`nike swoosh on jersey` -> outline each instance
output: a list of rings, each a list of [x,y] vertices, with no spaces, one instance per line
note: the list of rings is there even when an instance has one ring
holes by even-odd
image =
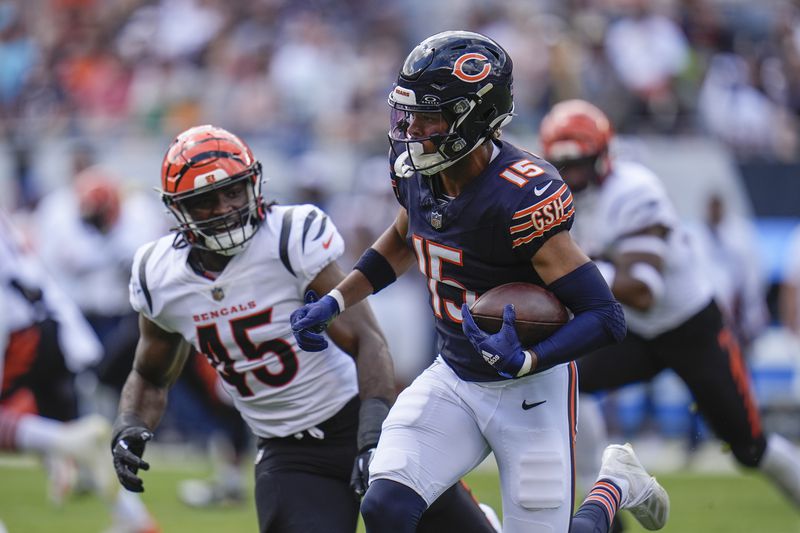
[[[334,236],[332,233],[331,235],[326,241],[322,243],[323,248],[327,250],[330,246],[333,238]]]
[[[540,196],[551,186],[553,182],[551,181],[549,182],[542,187],[544,188],[536,187],[534,188],[534,192],[536,196]]]
[[[546,402],[546,400],[538,401],[540,402],[529,403],[528,404],[526,400],[523,400],[522,405],[522,409],[524,410],[528,410],[540,405]]]

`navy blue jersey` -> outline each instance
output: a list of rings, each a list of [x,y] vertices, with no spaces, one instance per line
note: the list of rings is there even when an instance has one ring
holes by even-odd
[[[545,286],[531,265],[531,258],[550,237],[571,227],[574,216],[573,198],[570,191],[555,169],[547,162],[506,142],[495,141],[500,151],[484,171],[448,203],[436,198],[431,183],[432,178],[417,173],[405,179],[392,174],[392,184],[398,200],[408,213],[409,227],[406,237],[418,260],[418,268],[428,280],[431,307],[436,319],[437,343],[439,353],[462,379],[470,381],[489,381],[502,379],[472,346],[462,331],[460,309],[463,302],[471,305],[479,296],[495,286],[512,282],[526,282]],[[394,168],[394,157],[389,163]]]

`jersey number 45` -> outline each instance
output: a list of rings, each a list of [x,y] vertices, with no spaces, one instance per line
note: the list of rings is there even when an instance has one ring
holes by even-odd
[[[205,354],[224,380],[236,388],[240,396],[247,397],[254,395],[252,388],[248,385],[247,374],[252,374],[259,382],[271,387],[279,387],[288,384],[296,375],[298,368],[298,361],[295,353],[290,344],[282,339],[271,339],[256,344],[250,339],[249,331],[271,323],[272,307],[255,314],[231,320],[230,325],[234,341],[246,361],[265,361],[260,365],[255,365],[243,372],[235,369],[235,361],[222,341],[216,324],[197,327],[197,335],[200,351]],[[274,353],[281,365],[281,370],[274,374],[267,368],[265,354]]]

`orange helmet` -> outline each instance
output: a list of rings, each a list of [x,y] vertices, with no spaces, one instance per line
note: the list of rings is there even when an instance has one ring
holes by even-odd
[[[614,133],[609,119],[599,108],[583,100],[574,99],[557,103],[543,119],[540,126],[540,141],[542,145],[544,158],[552,162],[557,168],[580,162],[592,163],[598,179],[602,180],[610,170],[607,154],[609,145]]]
[[[119,219],[121,206],[119,183],[118,179],[109,171],[98,166],[92,166],[81,171],[74,179],[74,187],[78,202],[79,212],[82,219],[104,233],[108,232]]]
[[[244,249],[246,243],[252,238],[265,216],[264,202],[261,194],[262,166],[254,157],[249,146],[236,136],[224,129],[208,125],[191,128],[178,135],[168,149],[163,161],[161,174],[162,188],[161,193],[162,199],[178,222],[178,226],[173,230],[179,231],[190,245],[225,255],[232,255]],[[187,203],[195,202],[204,195],[218,195],[220,190],[239,183],[246,183],[248,199],[246,204],[232,211],[202,220],[194,220]]]

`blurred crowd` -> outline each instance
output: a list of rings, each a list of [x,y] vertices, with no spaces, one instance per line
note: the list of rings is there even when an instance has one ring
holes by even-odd
[[[796,160],[800,86],[800,4],[788,0],[755,2],[731,0],[497,0],[490,2],[471,0],[373,2],[354,0],[5,0],[0,3],[0,126],[4,138],[21,149],[41,136],[171,135],[198,122],[213,122],[246,136],[266,136],[290,156],[331,143],[371,151],[383,150],[387,111],[384,102],[396,74],[396,63],[421,37],[442,29],[462,27],[483,32],[504,44],[515,60],[517,113],[516,130],[535,132],[539,118],[553,102],[579,96],[600,105],[623,132],[707,132],[732,145],[738,156]]]

